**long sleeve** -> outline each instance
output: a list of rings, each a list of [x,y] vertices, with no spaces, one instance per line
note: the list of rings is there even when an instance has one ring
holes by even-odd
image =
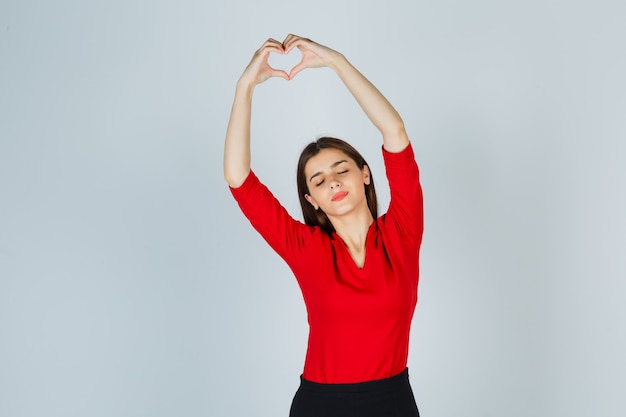
[[[400,235],[419,246],[422,238],[424,222],[423,203],[423,196],[419,178],[419,170],[415,160],[413,149],[410,143],[403,151],[396,153],[387,152],[383,147],[383,155],[386,169],[386,173],[389,184],[391,201],[384,222],[393,224]]]
[[[241,186],[236,188],[229,187],[233,196],[244,214],[253,226],[267,242],[289,265],[293,266],[307,240],[313,233],[315,228],[306,225],[292,218],[286,210],[274,196],[266,186],[261,183],[252,170]]]

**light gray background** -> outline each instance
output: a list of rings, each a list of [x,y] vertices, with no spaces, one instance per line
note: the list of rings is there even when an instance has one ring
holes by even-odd
[[[254,232],[233,202],[222,176],[222,146],[235,83],[253,53],[270,35],[281,40],[292,31],[340,50],[380,88],[404,117],[422,172],[426,214],[419,301],[413,324],[409,368],[419,407],[424,417],[624,416],[626,386],[625,223],[626,56],[624,52],[626,7],[619,1],[292,1],[4,1],[0,2],[0,416],[286,416],[303,364],[307,336],[306,315],[299,290],[287,267]],[[301,148],[320,134],[334,134],[353,142],[370,161],[385,211],[388,201],[377,133],[330,70],[303,71],[293,82],[273,78],[256,90],[253,119],[253,168],[295,216],[300,216],[295,190],[295,164]]]

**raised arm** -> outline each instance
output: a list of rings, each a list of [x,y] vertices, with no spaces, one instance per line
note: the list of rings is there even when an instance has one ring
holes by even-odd
[[[372,83],[357,70],[341,53],[302,37],[290,34],[283,43],[285,53],[289,53],[295,46],[302,52],[302,61],[292,69],[289,75],[289,79],[293,78],[297,73],[306,68],[328,67],[335,71],[373,124],[381,132],[383,139],[383,145],[386,150],[394,153],[402,151],[408,145],[409,141],[402,119],[398,113],[389,102]]]
[[[288,74],[281,70],[273,69],[268,63],[268,59],[271,52],[283,54],[284,50],[282,43],[269,38],[260,49],[256,51],[251,61],[237,82],[234,100],[227,129],[224,150],[224,176],[230,187],[237,188],[242,184],[250,172],[250,125],[253,89],[259,84],[272,77],[281,77],[289,80]]]

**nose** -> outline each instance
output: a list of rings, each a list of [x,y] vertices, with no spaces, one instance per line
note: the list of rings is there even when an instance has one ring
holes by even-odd
[[[341,187],[341,184],[337,179],[333,178],[330,182],[330,186],[331,190],[333,190],[337,188]]]

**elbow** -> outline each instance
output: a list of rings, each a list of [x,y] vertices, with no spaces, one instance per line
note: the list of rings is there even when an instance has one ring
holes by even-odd
[[[393,122],[381,127],[381,132],[384,137],[397,138],[406,137],[407,135],[404,123],[401,119],[398,119]]]
[[[400,122],[394,126],[389,128],[382,132],[384,146],[386,150],[394,153],[400,152],[406,148],[409,143],[409,139],[403,123]]]
[[[237,188],[241,186],[244,182],[247,177],[248,177],[250,170],[242,170],[238,172],[231,170],[224,169],[224,177],[230,188]]]
[[[404,122],[400,119],[394,125],[391,130],[393,132],[399,137],[405,136],[406,137],[407,135]]]

